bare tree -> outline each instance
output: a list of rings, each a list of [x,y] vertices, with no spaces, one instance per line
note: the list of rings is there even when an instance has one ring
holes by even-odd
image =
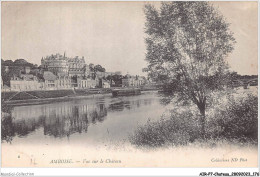
[[[146,59],[148,62],[148,67],[145,69],[151,77],[155,80],[163,81],[165,84],[174,83],[172,89],[180,94],[177,94],[184,100],[191,100],[198,108],[201,114],[200,123],[201,121],[201,132],[203,136],[205,135],[206,105],[207,98],[212,90],[222,88],[225,84],[224,79],[228,70],[228,66],[224,59],[232,52],[235,40],[224,17],[208,2],[162,2],[161,6],[158,10],[153,6],[149,4],[145,5],[144,9],[146,17],[145,31],[147,35],[146,40],[147,48]]]

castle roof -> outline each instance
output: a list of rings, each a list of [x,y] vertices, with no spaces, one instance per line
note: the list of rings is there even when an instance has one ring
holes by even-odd
[[[53,74],[53,73],[49,71],[45,71],[43,75],[43,78],[46,80],[56,80],[57,76]]]

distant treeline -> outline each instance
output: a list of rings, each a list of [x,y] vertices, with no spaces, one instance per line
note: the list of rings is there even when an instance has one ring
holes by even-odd
[[[10,80],[13,76],[14,75],[19,75],[20,72],[24,70],[24,67],[30,67],[32,69],[37,69],[39,65],[28,62],[24,59],[16,59],[15,61],[9,60],[5,60],[1,59],[1,74],[2,80],[4,85],[10,86]]]
[[[8,66],[13,67],[11,66],[23,67],[38,68],[38,65],[36,64],[31,63],[27,61],[24,59],[16,59],[15,61],[9,60],[5,60],[1,59],[1,66]]]
[[[258,75],[241,75],[236,72],[232,72],[234,73],[231,73],[231,75],[233,79],[244,80],[249,80],[258,78]]]

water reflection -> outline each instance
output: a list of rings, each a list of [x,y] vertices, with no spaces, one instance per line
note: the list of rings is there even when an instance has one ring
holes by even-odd
[[[108,108],[109,111],[121,111],[126,110],[124,109],[130,110],[138,108],[142,105],[146,106],[147,105],[151,104],[152,102],[152,100],[150,99],[146,99],[142,100],[121,100],[115,103],[111,103]]]
[[[80,99],[66,102],[62,102],[50,104],[27,106],[3,107],[2,112],[2,116],[1,122],[2,132],[1,134],[2,138],[2,142],[12,142],[14,137],[24,138],[34,132],[39,128],[43,128],[43,136],[51,136],[57,138],[69,137],[71,135],[75,133],[81,134],[82,133],[87,133],[89,126],[101,123],[105,121],[109,112],[116,114],[123,111],[130,111],[134,112],[136,108],[137,109],[143,106],[148,106],[152,104],[154,100],[154,97],[141,96],[139,97],[128,97],[114,98],[110,97],[106,98]]]
[[[80,105],[71,107],[67,110],[60,109],[59,108],[57,112],[53,112],[52,111],[50,115],[44,117],[44,135],[51,135],[55,137],[61,137],[68,136],[72,134],[77,132],[78,133],[87,132],[90,123],[95,124],[98,122],[103,122],[107,114],[107,110],[104,105],[105,104],[102,104],[98,105],[94,106],[96,107],[91,107],[88,105]]]

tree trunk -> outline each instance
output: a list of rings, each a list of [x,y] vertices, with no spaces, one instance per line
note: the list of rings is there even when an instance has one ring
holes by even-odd
[[[200,111],[201,115],[200,119],[201,127],[201,136],[204,140],[206,134],[205,127],[205,118],[206,120],[205,113],[205,107],[206,107],[205,103],[202,103],[198,105],[198,107]]]

